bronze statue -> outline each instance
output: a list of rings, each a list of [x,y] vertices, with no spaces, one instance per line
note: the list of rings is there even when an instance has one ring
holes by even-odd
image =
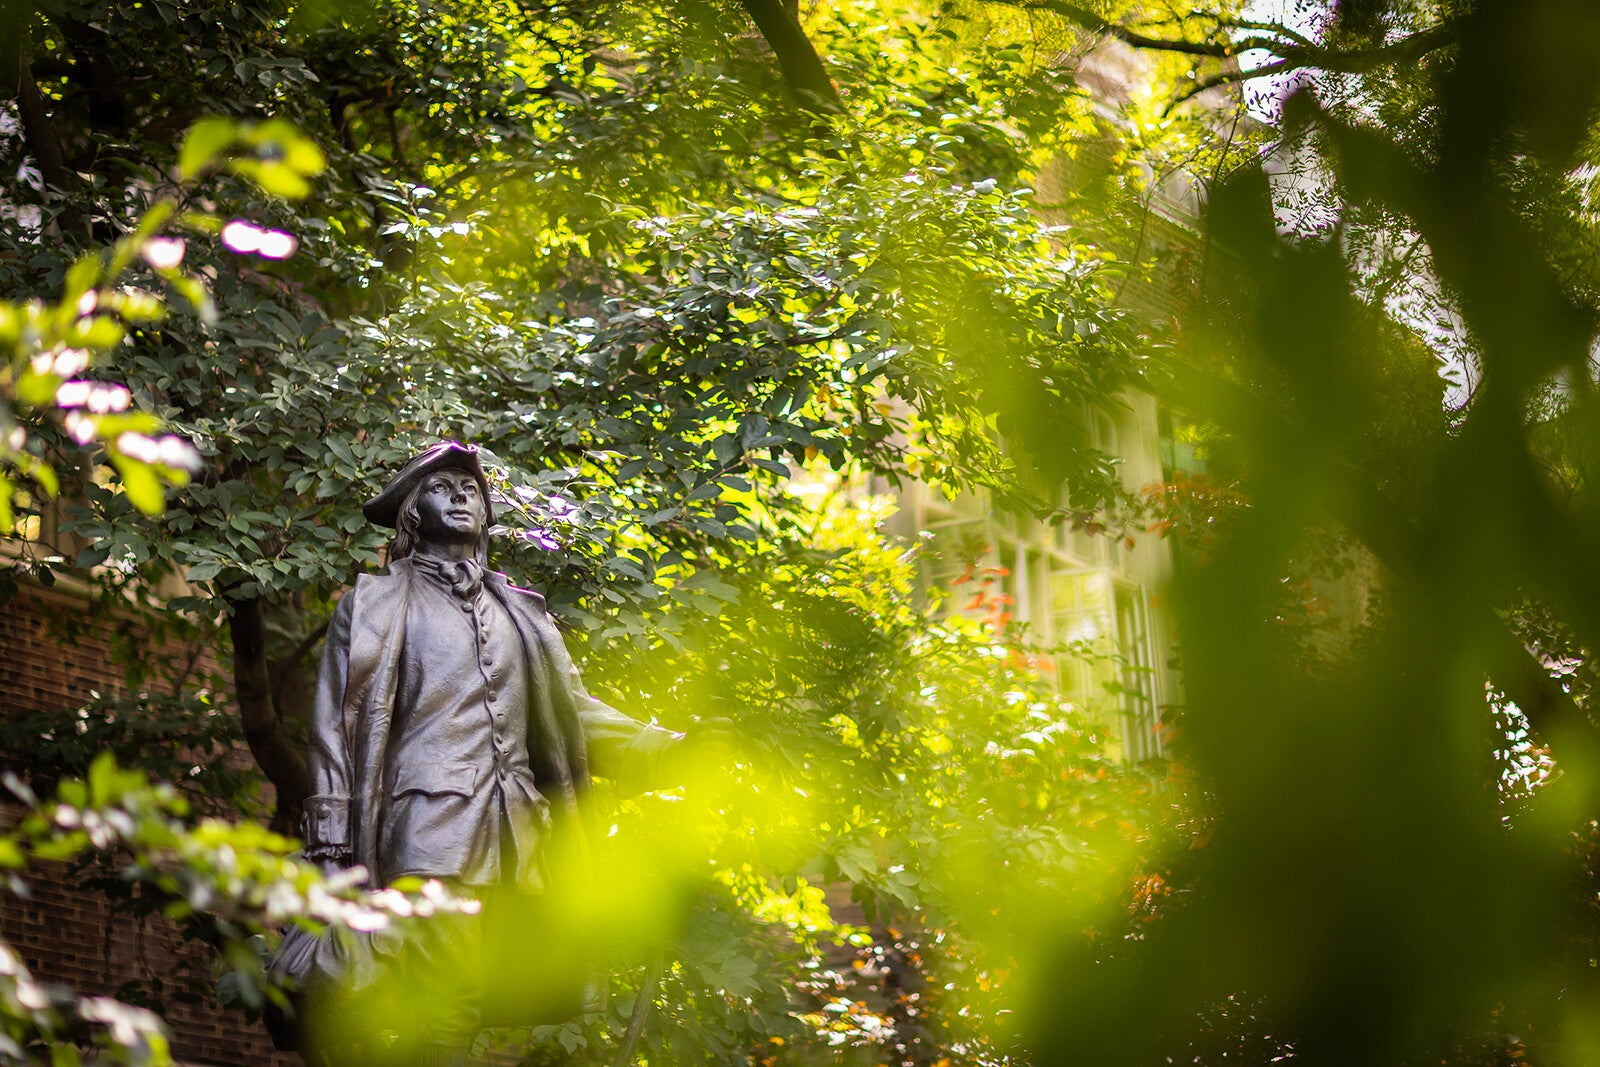
[[[558,836],[567,859],[582,851],[581,834],[560,835],[562,825],[577,825],[576,809],[591,774],[646,782],[683,735],[633,720],[588,695],[539,593],[515,587],[486,567],[491,510],[488,485],[475,448],[446,440],[412,459],[363,510],[371,522],[395,529],[387,574],[362,575],[338,604],[326,638],[310,731],[309,761],[314,793],[307,803],[303,827],[307,857],[329,868],[363,867],[374,887],[408,876],[439,879],[458,893],[486,900],[482,914],[434,917],[411,939],[370,935],[327,936],[279,953],[299,961],[275,965],[299,976],[312,1044],[300,1046],[307,1058],[350,1063],[358,1054],[319,1047],[318,1033],[361,1033],[406,1023],[411,1040],[375,1059],[409,1064],[460,1063],[480,1026],[550,1021],[582,1008],[581,981],[553,994],[547,981],[538,1003],[517,1005],[504,989],[486,988],[484,952],[497,942],[496,919],[539,897],[555,867],[549,856]],[[411,994],[396,1020],[392,988],[398,982]],[[501,1019],[496,1011],[543,1016]]]

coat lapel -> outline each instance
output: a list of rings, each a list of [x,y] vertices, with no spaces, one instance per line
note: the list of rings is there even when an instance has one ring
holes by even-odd
[[[387,575],[361,575],[350,595],[356,598],[352,611],[350,655],[342,714],[352,756],[352,836],[356,861],[376,877],[378,869],[378,833],[384,806],[383,786],[385,759],[405,634],[405,619],[412,573],[408,560],[392,563]]]

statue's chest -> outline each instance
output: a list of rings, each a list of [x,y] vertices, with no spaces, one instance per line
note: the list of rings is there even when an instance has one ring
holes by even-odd
[[[519,740],[526,720],[528,666],[527,653],[508,608],[486,592],[466,602],[428,582],[417,582],[410,599],[395,702],[396,725],[404,729],[447,720],[461,727],[475,724]]]

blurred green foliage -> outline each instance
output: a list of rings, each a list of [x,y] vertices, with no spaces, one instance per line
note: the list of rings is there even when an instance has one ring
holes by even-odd
[[[203,919],[233,997],[259,1010],[269,998],[282,1002],[283,991],[267,980],[255,943],[288,922],[312,929],[402,930],[422,916],[473,906],[450,898],[436,882],[409,896],[395,889],[376,894],[354,888],[353,879],[324,881],[315,869],[290,858],[297,844],[254,824],[197,818],[177,789],[118,766],[109,751],[94,757],[85,777],[63,780],[53,798],[42,799],[9,770],[4,777],[9,792],[33,808],[0,836],[0,864],[11,892],[25,894],[29,865],[72,860],[91,852],[118,862],[126,881],[141,888],[145,904],[180,923]],[[79,1064],[105,1062],[167,1067],[173,1062],[166,1025],[155,1012],[104,996],[86,996],[31,974],[8,945],[0,944],[0,1055],[9,1063]]]
[[[1049,994],[1033,1006],[1042,1059],[1123,1063],[1279,1059],[1311,1063],[1586,1063],[1595,1060],[1595,740],[1588,672],[1600,598],[1592,580],[1595,513],[1589,482],[1595,370],[1594,104],[1599,90],[1592,8],[1579,3],[1289,4],[1252,11],[1268,65],[1295,77],[1247,89],[1272,127],[1272,150],[1214,185],[1206,214],[1213,257],[1159,388],[1200,427],[1212,478],[1239,501],[1175,586],[1188,696],[1176,734],[1202,845],[1169,855],[1170,904],[1140,939],[1103,954],[1062,928],[1057,950],[1034,957]],[[1127,22],[1201,66],[1188,45],[1227,46],[1228,34],[1154,18]],[[1320,627],[1286,604],[1320,598]]]

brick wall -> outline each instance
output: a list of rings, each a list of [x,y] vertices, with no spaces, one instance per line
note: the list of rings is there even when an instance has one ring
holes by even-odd
[[[183,944],[172,924],[158,916],[141,918],[115,912],[104,895],[78,886],[62,866],[42,865],[29,870],[27,898],[0,893],[0,936],[12,944],[36,978],[87,994],[116,996],[125,985],[149,986],[158,978],[172,991],[192,980],[202,992],[212,989],[211,968],[199,946]],[[95,693],[123,692],[126,679],[112,656],[113,645],[136,635],[137,621],[113,612],[92,612],[84,599],[63,591],[26,589],[0,609],[0,712],[12,714],[77,707]],[[286,1066],[300,1063],[296,1056],[274,1053],[262,1027],[218,1006],[207,996],[197,1003],[170,1003],[165,1013],[173,1035],[175,1057],[189,1064]],[[175,647],[159,652],[179,666],[194,656],[195,650]]]
[[[88,616],[86,602],[69,594],[26,589],[0,609],[0,645],[5,654],[0,659],[0,704],[7,714],[54,710],[77,706],[87,701],[93,692],[123,691],[124,675],[112,659],[111,648],[118,629],[129,624],[123,619],[108,619],[97,623]]]

